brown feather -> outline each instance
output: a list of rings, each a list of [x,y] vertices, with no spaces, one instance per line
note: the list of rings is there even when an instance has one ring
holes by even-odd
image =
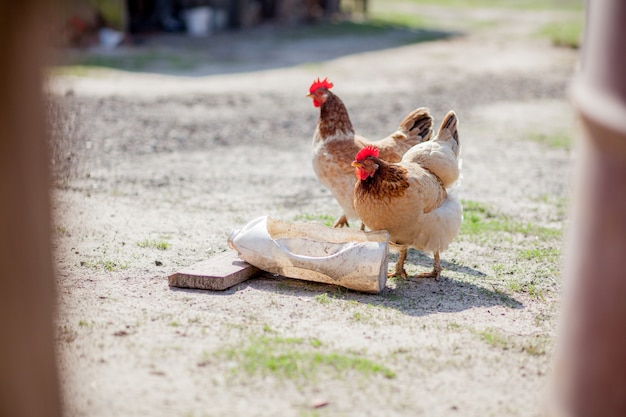
[[[377,158],[372,159],[380,166],[374,175],[364,180],[358,182],[355,187],[355,199],[362,199],[369,195],[373,195],[382,200],[390,201],[395,198],[398,198],[405,194],[409,187],[408,172],[405,168],[398,165],[394,165],[388,164]]]
[[[344,104],[340,98],[331,92],[327,92],[328,97],[326,102],[321,106],[318,126],[321,137],[326,138],[342,135],[354,137],[354,129],[350,120],[348,112]]]

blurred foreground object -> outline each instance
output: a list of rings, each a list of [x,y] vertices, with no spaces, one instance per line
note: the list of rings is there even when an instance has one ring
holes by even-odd
[[[50,16],[45,7],[49,2],[34,0],[0,2],[0,269],[1,273],[0,310],[0,416],[14,417],[61,416],[61,407],[56,362],[54,332],[55,287],[50,241],[49,163],[44,116],[42,77],[47,30],[51,28]]]
[[[573,224],[566,275],[566,293],[562,331],[553,378],[554,403],[553,416],[564,417],[626,417],[626,76],[626,2],[619,0],[587,1],[587,30],[583,50],[583,69],[573,85],[573,99],[579,111],[583,130],[581,160],[577,169]]]

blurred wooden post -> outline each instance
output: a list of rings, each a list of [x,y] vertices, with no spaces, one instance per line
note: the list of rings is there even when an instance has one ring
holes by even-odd
[[[626,3],[622,0],[588,1],[586,38],[583,47],[583,68],[573,85],[573,100],[580,114],[583,129],[582,148],[578,158],[576,192],[566,276],[566,293],[561,337],[559,341],[552,387],[555,395],[552,413],[554,417],[626,417],[626,153],[626,43]]]
[[[52,2],[41,0],[0,1],[0,282],[0,416],[14,417],[61,416],[61,405],[55,351],[54,323],[55,311],[55,285],[51,247],[51,217],[49,195],[49,161],[47,148],[43,93],[43,69],[47,42],[52,28],[51,10],[43,9]]]

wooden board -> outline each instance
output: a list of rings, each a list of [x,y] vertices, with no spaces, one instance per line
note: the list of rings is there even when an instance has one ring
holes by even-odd
[[[258,273],[259,269],[240,259],[235,251],[227,251],[209,259],[195,264],[176,272],[168,277],[169,285],[173,287],[213,290],[225,290],[246,280]]]

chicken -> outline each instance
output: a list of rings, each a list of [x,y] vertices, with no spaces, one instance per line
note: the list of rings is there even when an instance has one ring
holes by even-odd
[[[313,138],[313,168],[320,182],[329,189],[345,213],[335,222],[333,227],[339,227],[348,226],[348,219],[358,218],[353,205],[353,193],[355,182],[354,173],[351,163],[355,154],[361,149],[368,145],[373,144],[378,148],[382,159],[392,162],[399,162],[403,154],[414,145],[430,139],[432,135],[432,118],[427,108],[417,108],[404,117],[397,130],[381,140],[374,142],[356,134],[349,117],[348,112],[341,99],[329,90],[334,86],[327,79],[321,80],[317,79],[310,87],[307,97],[313,98],[314,107],[320,107],[320,115]]]
[[[460,150],[458,131],[458,119],[454,111],[449,111],[443,120],[436,137],[430,141],[418,144],[407,151],[399,163],[390,163],[385,160],[375,146],[368,146],[359,151],[352,163],[357,179],[354,189],[354,205],[356,213],[365,225],[373,230],[387,230],[390,235],[390,242],[400,251],[394,274],[406,278],[407,274],[404,267],[408,247],[434,254],[434,271],[417,275],[420,278],[432,277],[438,280],[442,269],[440,262],[440,252],[446,249],[458,233],[462,219],[462,206],[453,194],[449,193],[449,189],[459,177],[458,158]]]

